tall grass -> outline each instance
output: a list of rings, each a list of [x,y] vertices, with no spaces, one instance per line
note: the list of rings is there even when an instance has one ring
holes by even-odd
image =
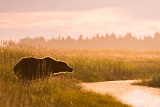
[[[35,107],[40,106],[47,107],[51,106],[60,107],[74,107],[83,106],[88,107],[92,106],[97,107],[103,106],[122,107],[128,106],[129,105],[122,104],[116,100],[112,97],[107,95],[101,95],[91,92],[84,91],[77,83],[80,81],[88,82],[99,81],[114,80],[137,79],[152,78],[160,73],[160,51],[139,51],[117,50],[111,50],[101,49],[97,50],[89,49],[49,49],[40,47],[22,46],[11,46],[13,47],[7,46],[9,47],[0,47],[0,105],[8,107],[12,106],[15,107],[22,107],[31,106]],[[28,56],[38,57],[42,57],[49,56],[58,60],[62,60],[67,62],[74,69],[74,73],[70,74],[63,74],[59,76],[53,76],[53,78],[47,78],[43,80],[36,80],[32,81],[32,84],[23,84],[22,82],[15,79],[13,69],[14,65],[18,62],[20,58],[25,57],[30,57]]]
[[[134,85],[140,85],[147,86],[160,88],[160,74],[158,75],[156,75],[151,78],[145,79],[142,80],[142,81],[134,83]]]
[[[8,60],[7,61],[11,60],[10,63],[14,63],[12,65],[12,66],[22,57],[26,57],[30,56],[37,57],[42,57],[49,56],[59,60],[63,60],[67,62],[74,69],[74,73],[72,75],[79,80],[81,80],[85,82],[104,81],[109,80],[119,80],[138,79],[151,78],[156,75],[160,73],[160,52],[158,51],[139,51],[119,50],[113,50],[101,49],[97,50],[91,49],[61,49],[49,49],[38,47],[21,46],[19,49],[19,47],[15,47],[7,48],[3,49],[2,61]]]
[[[97,75],[93,73],[95,73],[100,71],[100,69],[98,68],[94,72],[90,71],[90,75],[88,70],[93,70],[97,66],[99,67],[101,63],[103,63],[103,61],[101,62],[99,58],[99,64],[95,63],[98,61],[98,55],[96,59],[94,59],[94,54],[92,54],[87,50],[71,50],[51,49],[47,49],[38,47],[20,46],[21,47],[15,46],[17,47],[0,47],[0,105],[4,107],[83,107],[81,106],[88,107],[111,107],[109,106],[116,107],[128,107],[128,105],[124,104],[123,104],[115,99],[115,98],[108,95],[103,95],[97,94],[93,92],[85,91],[83,89],[79,84],[78,86],[79,80],[84,81],[99,80],[92,77],[92,75]],[[28,56],[39,57],[50,56],[56,59],[64,60],[64,61],[68,62],[70,66],[74,67],[74,73],[72,74],[62,74],[57,76],[55,75],[51,78],[46,78],[43,80],[39,80],[41,79],[34,80],[30,83],[24,83],[21,81],[16,79],[14,76],[13,68],[16,63],[20,58],[25,57],[30,57]],[[103,78],[103,76],[98,73],[97,78]],[[84,78],[86,74],[85,75],[85,71],[87,72],[89,77]],[[93,78],[93,79],[85,79],[87,78]],[[89,61],[93,61],[93,64],[92,62]],[[91,66],[89,66],[90,64],[91,63]],[[94,68],[91,67],[94,66]],[[88,54],[85,53],[87,52]],[[89,58],[87,59],[84,58]]]

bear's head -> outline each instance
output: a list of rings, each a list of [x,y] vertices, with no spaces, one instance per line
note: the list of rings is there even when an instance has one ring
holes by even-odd
[[[72,68],[68,66],[68,64],[62,61],[58,61],[57,64],[58,69],[59,67],[58,72],[62,72],[67,71],[68,72],[72,72],[74,70]]]

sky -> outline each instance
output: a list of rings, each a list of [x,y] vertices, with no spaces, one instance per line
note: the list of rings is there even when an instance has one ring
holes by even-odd
[[[130,32],[138,38],[142,38],[145,36],[153,36],[156,32],[160,32],[160,0],[0,0],[0,39],[10,39],[17,40],[21,38],[27,37],[31,37],[42,36],[48,39],[51,38],[61,36],[65,37],[70,36],[73,38],[78,38],[81,34],[85,38],[86,36],[90,38],[97,34],[104,35],[107,33],[109,34],[114,33],[118,36],[120,35],[123,36],[127,33]]]

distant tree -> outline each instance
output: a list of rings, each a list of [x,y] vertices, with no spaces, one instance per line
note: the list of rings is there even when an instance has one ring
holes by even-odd
[[[116,41],[116,35],[113,33],[109,35],[108,37],[109,41],[110,39],[113,43],[115,39]]]
[[[88,37],[84,39],[82,35],[79,35],[78,39],[76,40],[72,38],[70,37],[72,36],[68,36],[65,38],[60,36],[60,34],[57,38],[53,38],[46,41],[48,42],[46,42],[45,38],[40,36],[41,37],[31,38],[27,37],[20,40],[18,44],[21,44],[38,45],[38,46],[41,45],[49,47],[66,48],[106,48],[130,49],[160,49],[160,33],[156,32],[154,35],[154,38],[153,38],[150,36],[146,36],[145,35],[144,40],[140,39],[138,40],[135,35],[133,35],[129,32],[130,33],[126,33],[126,35],[119,36],[119,38],[118,39],[114,33],[110,34],[107,33],[103,36],[99,35],[98,33],[91,38],[88,38]],[[14,45],[15,44],[11,42],[10,45]]]
[[[24,38],[23,38],[19,40],[19,44],[30,44],[31,43],[31,39],[28,37]]]
[[[91,40],[87,37],[83,40],[87,41]]]
[[[145,36],[144,39],[144,41],[148,41],[152,40],[152,37],[150,36]]]
[[[156,32],[154,36],[154,39],[157,39],[155,40],[160,39],[160,33]]]
[[[154,36],[153,40],[152,44],[153,42],[154,48],[158,49],[156,48],[160,48],[160,33],[156,32]]]
[[[97,32],[97,34],[95,38],[96,40],[100,40],[100,36]]]
[[[123,37],[127,39],[132,39],[133,37],[131,33],[125,33],[127,34]]]
[[[103,40],[105,39],[105,36],[103,34],[100,39]]]
[[[41,36],[39,37],[37,37],[33,40],[36,42],[40,43],[45,42],[45,38]]]
[[[63,37],[60,39],[63,41],[65,41],[65,38]]]
[[[83,41],[83,36],[81,34],[78,39],[78,41]]]
[[[72,38],[69,36],[67,36],[66,41],[72,41]]]
[[[94,36],[90,39],[93,41],[97,40],[96,39],[96,37]]]
[[[58,38],[59,42],[61,40],[61,36],[59,34]]]

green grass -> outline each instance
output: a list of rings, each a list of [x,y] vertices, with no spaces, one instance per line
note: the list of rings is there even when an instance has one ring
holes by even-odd
[[[155,76],[150,79],[145,79],[139,82],[133,84],[136,85],[140,85],[147,86],[160,88],[160,75],[157,75]]]
[[[98,59],[98,55],[96,59],[91,59],[95,56],[91,56],[89,52],[87,56],[85,52],[86,51],[88,52],[88,50],[71,50],[52,49],[38,48],[25,46],[17,47],[19,46],[15,47],[1,47],[0,50],[0,105],[4,107],[83,107],[120,107],[129,107],[129,105],[123,104],[115,98],[108,95],[101,95],[90,91],[86,91],[79,85],[79,81],[93,81],[97,80],[98,82],[98,79],[94,79],[95,73],[100,71],[100,69],[94,70],[96,66],[100,67],[100,64],[103,63],[104,59]],[[24,83],[20,80],[17,80],[14,76],[13,68],[16,63],[20,58],[24,57],[28,57],[29,56],[39,57],[50,56],[56,59],[60,59],[70,63],[68,64],[74,68],[74,73],[70,74],[62,74],[57,76],[53,76],[53,78],[46,78],[43,80],[34,80],[30,83]],[[100,73],[97,73],[100,81],[104,79],[101,77]],[[85,72],[87,72],[89,76],[91,75],[91,77],[88,77],[85,78]],[[89,63],[91,63],[91,66],[89,66]],[[86,79],[87,78],[93,78],[91,79]],[[84,58],[88,58],[89,59],[84,59]],[[91,62],[89,61],[93,61],[93,63]],[[84,64],[88,63],[88,65]],[[93,72],[91,71],[89,70],[93,70]],[[100,61],[103,60],[102,62]],[[99,64],[96,63],[98,62]]]

